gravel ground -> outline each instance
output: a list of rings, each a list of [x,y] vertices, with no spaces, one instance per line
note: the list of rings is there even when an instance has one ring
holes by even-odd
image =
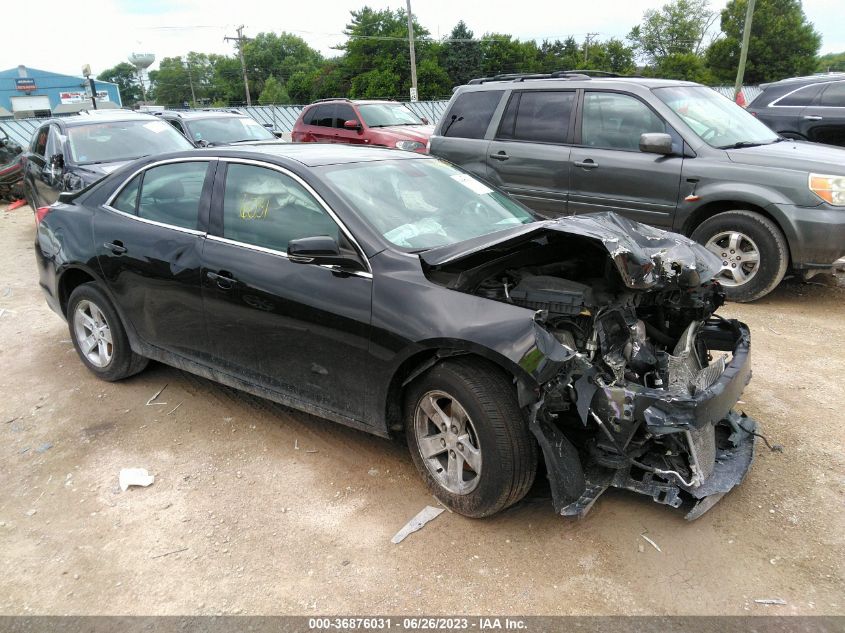
[[[0,206],[0,373],[0,614],[417,614],[845,614],[845,452],[845,277],[825,276],[808,284],[789,279],[771,295],[753,305],[726,305],[721,314],[746,320],[753,332],[754,377],[740,405],[785,452],[772,453],[759,443],[758,457],[746,481],[697,522],[688,523],[670,509],[633,494],[613,491],[604,495],[584,521],[566,520],[553,514],[547,484],[539,481],[524,502],[492,519],[472,520],[446,512],[397,546],[390,537],[426,504],[437,504],[425,490],[403,445],[374,437],[255,398],[159,364],[122,383],[102,383],[85,370],[71,346],[66,324],[48,309],[38,287],[33,255],[33,218],[27,207],[10,212]],[[157,477],[153,486],[120,492],[117,475],[122,467],[145,467]],[[754,599],[784,599],[785,606],[760,606]],[[156,407],[145,403],[164,386]],[[644,533],[660,547],[660,552],[641,537]]]

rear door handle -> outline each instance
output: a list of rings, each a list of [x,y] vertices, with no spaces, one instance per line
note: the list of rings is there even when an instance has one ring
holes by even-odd
[[[591,159],[587,159],[584,161],[574,161],[574,165],[581,168],[590,170],[591,169],[596,169],[600,165]]]
[[[221,271],[217,273],[208,270],[206,273],[207,278],[215,282],[220,289],[226,290],[230,290],[236,285],[237,281],[231,274],[226,271]]]
[[[104,247],[109,250],[113,253],[117,255],[123,254],[127,252],[127,248],[125,248],[122,242],[118,240],[116,240],[110,243],[104,243]]]
[[[811,121],[818,121],[823,120],[823,117],[818,115],[807,115],[803,116],[803,119]]]
[[[509,157],[506,152],[502,151],[499,152],[495,154],[489,154],[490,158],[501,161],[504,161],[509,159]]]

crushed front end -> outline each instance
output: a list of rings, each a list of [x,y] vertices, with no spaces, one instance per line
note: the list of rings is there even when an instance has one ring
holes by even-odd
[[[715,316],[725,297],[715,278],[722,264],[701,246],[683,237],[607,214],[549,221],[534,231],[453,259],[446,253],[428,269],[430,277],[454,289],[531,309],[536,346],[524,354],[519,365],[537,381],[533,393],[520,393],[530,410],[530,426],[544,454],[555,510],[566,516],[584,516],[606,488],[616,487],[647,495],[657,502],[677,508],[687,507],[687,519],[698,518],[744,478],[753,459],[756,421],[733,409],[751,376],[749,330],[743,323]]]

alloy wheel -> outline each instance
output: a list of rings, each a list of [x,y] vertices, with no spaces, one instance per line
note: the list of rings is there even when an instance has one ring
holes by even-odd
[[[760,264],[760,251],[756,244],[748,235],[735,231],[726,231],[715,234],[707,242],[704,246],[722,260],[722,270],[717,280],[725,286],[738,286],[747,283],[757,274]]]
[[[73,329],[80,351],[91,364],[100,368],[107,367],[113,358],[114,348],[111,330],[103,312],[98,306],[89,300],[85,299],[77,304],[73,317]]]

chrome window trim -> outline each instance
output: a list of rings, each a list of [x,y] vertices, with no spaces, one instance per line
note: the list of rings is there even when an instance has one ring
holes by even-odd
[[[360,245],[351,232],[337,215],[319,194],[304,180],[296,174],[281,166],[259,160],[228,157],[221,157],[217,160],[231,164],[245,164],[273,170],[291,178],[306,190],[324,209],[354,246],[361,260],[367,268],[367,272],[372,278],[372,269],[369,261]],[[272,254],[282,254],[281,252],[273,249],[266,249],[262,247],[254,247]],[[227,241],[237,245],[254,246],[232,240]],[[287,252],[283,254],[287,259]],[[218,237],[209,235],[209,238]]]
[[[119,187],[106,201],[103,206],[128,216],[140,219],[139,217],[116,210],[111,206],[113,202],[133,179],[142,172],[155,167],[171,163],[192,162],[209,162],[217,160],[217,157],[181,157],[179,158],[167,159],[151,163],[138,169],[125,179]]]
[[[779,105],[780,101],[792,95],[801,90],[817,86],[820,84],[825,84],[829,85],[835,83],[843,83],[845,80],[834,80],[836,81],[824,82],[817,82],[801,86],[781,96],[768,104],[768,107],[791,108],[804,108],[808,107],[819,108],[841,108],[844,106],[824,106],[807,104],[809,105]],[[827,86],[823,86],[819,94],[827,89]]]
[[[273,249],[263,247],[218,236],[207,234],[205,239],[212,241],[238,247],[263,253],[283,258],[291,261],[287,253]],[[363,271],[343,271],[347,274],[369,279],[373,278],[372,273]],[[334,272],[337,267],[323,264],[317,266]]]
[[[206,232],[160,222],[141,217],[121,211],[108,205],[104,204],[102,208],[116,214],[144,223],[152,225],[198,236],[205,236]]]

